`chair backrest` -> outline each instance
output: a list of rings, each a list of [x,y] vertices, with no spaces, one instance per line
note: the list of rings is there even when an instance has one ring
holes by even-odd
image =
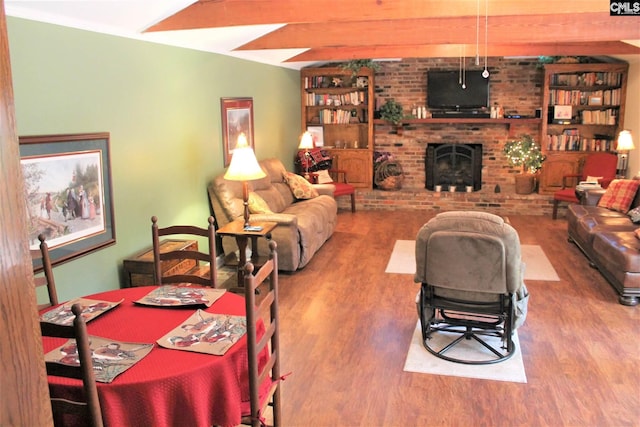
[[[190,283],[217,288],[217,278],[215,236],[214,216],[209,216],[208,221],[208,228],[186,225],[175,225],[163,228],[157,226],[157,216],[151,217],[152,225],[153,250],[154,258],[154,275],[158,284],[183,283]],[[207,239],[207,252],[195,250],[177,250],[161,252],[160,238],[164,236],[188,236],[196,238],[203,237]],[[188,271],[172,274],[166,272],[164,278],[162,271],[162,262],[171,260],[194,260],[194,267]]]
[[[44,234],[39,234],[38,238],[40,242],[39,249],[34,249],[30,250],[32,260],[36,260],[41,262],[41,272],[40,267],[34,268],[34,283],[37,288],[47,286],[48,297],[49,301],[38,305],[38,311],[58,304],[57,292],[47,242],[46,244]]]
[[[582,180],[585,180],[588,176],[597,177],[602,177],[601,184],[605,188],[616,176],[618,158],[615,154],[603,152],[599,152],[597,153],[589,154],[585,159],[581,174]]]
[[[416,241],[416,272],[415,281],[429,284],[433,286],[457,291],[499,294],[515,293],[522,285],[522,267],[519,237],[516,231],[499,216],[483,212],[465,211],[453,211],[439,214],[424,225],[418,233]]]
[[[51,396],[51,402],[54,419],[56,425],[65,425],[65,415],[72,416],[83,425],[90,425],[96,427],[103,426],[102,414],[93,370],[92,353],[85,322],[82,316],[82,305],[75,303],[72,308],[75,318],[72,326],[68,326],[48,324],[48,328],[43,328],[43,334],[49,336],[75,339],[79,364],[74,366],[53,362],[46,362],[47,375],[81,379],[83,383],[83,400],[72,400]]]
[[[245,265],[244,285],[246,306],[250,404],[251,411],[250,416],[243,417],[243,424],[249,424],[256,427],[262,424],[265,408],[270,404],[273,408],[273,426],[279,426],[281,417],[280,408],[280,399],[279,334],[278,305],[278,267],[276,245],[275,241],[269,241],[270,250],[269,259],[258,271],[254,273],[254,266],[250,262]],[[262,325],[266,328],[264,334],[258,335]],[[257,290],[262,284],[266,285],[260,288],[259,295],[256,299]],[[265,380],[270,387],[266,391]],[[263,396],[259,393],[264,390]]]

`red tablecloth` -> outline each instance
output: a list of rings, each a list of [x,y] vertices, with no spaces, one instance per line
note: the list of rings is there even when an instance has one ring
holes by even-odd
[[[86,298],[114,301],[125,300],[118,306],[86,324],[89,334],[124,341],[148,343],[154,343],[154,348],[145,358],[119,376],[111,383],[98,383],[98,392],[106,425],[113,426],[232,426],[240,424],[243,403],[249,401],[246,335],[222,356],[167,349],[157,346],[156,341],[194,313],[195,308],[166,308],[142,306],[132,303],[155,288],[152,286],[122,289],[91,295]],[[239,315],[245,314],[244,298],[228,292],[208,308],[206,312]],[[66,394],[70,397],[81,392],[81,381],[49,376],[49,383],[55,395]],[[64,339],[45,337],[43,341],[44,351],[48,352],[63,343]]]

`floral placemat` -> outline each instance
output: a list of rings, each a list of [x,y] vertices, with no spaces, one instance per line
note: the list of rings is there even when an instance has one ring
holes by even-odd
[[[246,317],[208,313],[202,310],[198,310],[178,326],[157,341],[160,346],[171,349],[182,350],[218,355],[224,355],[246,332]]]
[[[77,303],[81,304],[82,308],[82,316],[86,323],[120,304],[123,300],[115,302],[88,299],[84,298],[76,298],[65,303],[45,313],[40,316],[40,321],[50,323],[67,326],[71,325],[75,317],[71,310],[72,306]]]
[[[224,289],[202,288],[184,286],[164,285],[155,289],[140,299],[134,302],[139,304],[165,307],[174,306],[180,306],[203,305],[209,307],[227,291]]]
[[[128,369],[147,355],[153,349],[153,344],[149,343],[139,343],[123,342],[95,336],[89,336],[95,379],[100,382],[109,383],[113,381],[115,377]],[[70,339],[66,343],[55,349],[49,352],[45,356],[45,361],[58,363],[73,366],[79,366],[80,364],[75,339]]]

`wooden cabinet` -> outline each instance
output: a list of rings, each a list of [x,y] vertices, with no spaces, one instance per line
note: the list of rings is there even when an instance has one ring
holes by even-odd
[[[123,265],[125,280],[125,287],[147,286],[157,284],[154,272],[153,248],[150,247],[131,257],[124,260]],[[196,261],[192,260],[170,260],[162,262],[162,275],[174,275],[187,272],[196,266]],[[194,240],[164,240],[160,242],[160,251],[187,250],[198,250],[198,243]]]
[[[539,193],[551,193],[561,188],[563,175],[579,172],[581,162],[589,152],[600,151],[615,152],[617,135],[623,127],[628,67],[626,63],[596,63],[592,64],[552,64],[545,66],[545,73],[542,111],[541,142],[542,150],[548,157],[541,169]]]
[[[306,68],[301,70],[301,82],[302,132],[313,126],[322,129],[322,145],[334,158],[333,167],[346,170],[349,182],[357,187],[372,188],[374,138],[373,125],[374,99],[374,71],[368,68],[362,68],[354,77],[351,71],[336,67]]]

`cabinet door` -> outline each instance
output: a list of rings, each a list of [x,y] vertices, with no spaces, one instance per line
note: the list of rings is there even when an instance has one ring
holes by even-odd
[[[348,182],[356,187],[363,188],[370,188],[372,185],[372,160],[370,151],[366,150],[354,150],[347,149],[343,150],[333,150],[331,154],[334,160],[333,161],[334,168],[346,170]]]
[[[564,175],[577,174],[580,170],[580,165],[585,155],[576,153],[562,153],[564,154],[549,153],[543,165],[541,172],[539,193],[552,193],[558,190],[562,189]]]

